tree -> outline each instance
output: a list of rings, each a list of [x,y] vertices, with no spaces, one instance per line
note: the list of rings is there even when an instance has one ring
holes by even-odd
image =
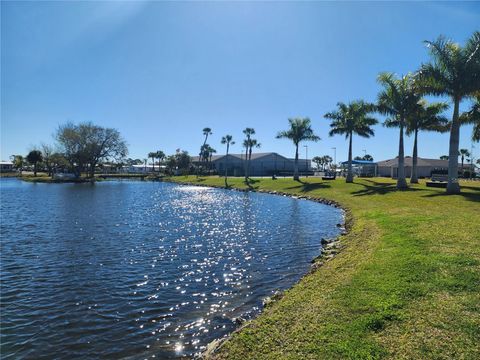
[[[43,157],[41,151],[37,150],[33,150],[29,152],[26,158],[29,163],[34,165],[34,176],[37,176],[37,169],[38,163],[39,163],[43,161]]]
[[[152,159],[152,170],[154,173],[155,169],[155,160],[157,153],[155,152],[149,152],[147,157]]]
[[[277,135],[277,139],[285,138],[291,140],[295,146],[294,178],[293,179],[297,181],[299,180],[298,157],[298,149],[300,142],[305,141],[312,141],[316,142],[320,140],[320,137],[314,134],[313,130],[311,127],[311,120],[308,118],[290,118],[288,119],[290,127],[287,131],[280,131]]]
[[[354,134],[367,138],[374,136],[374,132],[371,127],[379,122],[368,114],[374,112],[375,108],[374,104],[367,103],[361,100],[350,102],[348,105],[341,102],[337,103],[338,110],[325,114],[324,117],[331,120],[329,136],[340,135],[345,135],[345,139],[349,139],[348,168],[346,182],[349,183],[353,182],[352,157],[352,139]]]
[[[231,135],[224,135],[221,140],[221,144],[227,145],[226,146],[225,165],[225,186],[228,186],[227,182],[228,172],[228,160],[229,150],[230,146],[235,144],[235,142],[233,140],[233,136]]]
[[[476,142],[480,142],[480,93],[478,93],[475,98],[475,100],[470,110],[463,113],[460,117],[460,123],[465,124],[473,124],[472,141]]]
[[[363,160],[363,157],[359,156],[355,156],[353,160]]]
[[[422,64],[417,76],[421,79],[423,84],[422,89],[425,93],[438,96],[449,96],[453,104],[453,114],[450,129],[449,152],[448,182],[446,191],[451,194],[460,193],[460,187],[458,181],[458,155],[461,122],[459,118],[459,108],[462,100],[469,98],[475,93],[480,91],[480,31],[475,31],[463,47],[441,36],[434,41],[425,41],[430,53],[432,62],[427,64]]]
[[[11,155],[11,157],[10,157],[13,164],[13,165],[16,169],[21,171],[24,164],[24,157],[21,155]]]
[[[243,130],[243,132],[246,137],[243,143],[243,147],[245,148],[245,179],[246,183],[248,181],[249,173],[250,162],[251,158],[252,150],[254,146],[260,147],[260,144],[254,139],[251,137],[255,134],[255,130],[252,128],[248,128],[248,127]]]
[[[325,167],[330,165],[333,161],[333,159],[328,155],[324,155],[323,157],[324,169],[325,171]]]
[[[468,149],[461,149],[460,148],[459,153],[461,157],[461,167],[462,175],[464,172],[464,161],[465,157],[470,157],[470,151],[469,153]]]
[[[448,108],[448,104],[444,103],[435,103],[429,104],[423,99],[417,103],[417,109],[412,115],[407,118],[406,127],[406,134],[409,135],[414,134],[414,140],[412,160],[412,169],[410,183],[418,183],[418,174],[417,170],[418,156],[418,131],[429,131],[444,132],[448,131],[448,119],[440,114]]]
[[[68,123],[59,127],[56,134],[56,138],[60,146],[63,153],[78,178],[87,165],[89,166],[89,175],[93,178],[96,165],[101,161],[109,159],[120,160],[124,158],[128,153],[127,144],[116,129],[110,128],[106,128],[87,122],[77,124]]]
[[[447,155],[444,155],[440,156],[440,159],[443,160],[448,160],[449,158],[449,156]]]
[[[161,166],[160,168],[161,163],[165,158],[165,153],[162,151],[158,150],[155,154],[155,156],[158,160],[159,168],[159,173],[161,170]]]
[[[372,156],[368,154],[365,154],[362,159],[366,161],[372,161],[373,163],[373,159],[374,160]]]
[[[44,143],[42,143],[41,146],[42,152],[43,162],[47,170],[49,176],[53,177],[54,164],[52,160],[52,155],[54,154],[54,150],[52,146]]]
[[[419,94],[415,92],[414,85],[414,81],[412,76],[406,75],[400,78],[396,78],[392,73],[381,73],[378,77],[378,82],[385,88],[378,94],[378,101],[377,110],[382,114],[388,116],[383,125],[387,127],[399,127],[399,134],[398,168],[397,181],[397,189],[405,189],[408,187],[406,182],[404,162],[404,131],[407,119],[414,115],[417,108],[417,104],[420,99]]]
[[[207,127],[206,127],[202,130],[204,137],[205,135],[204,141],[200,149],[199,158],[199,163],[201,163],[205,162],[208,158],[209,157],[205,157],[205,150],[207,143],[208,136],[213,134],[211,128]],[[197,175],[198,177],[198,172]]]
[[[315,163],[317,170],[321,170],[320,169],[321,166],[323,171],[324,169],[324,157],[316,156],[312,158],[312,162]]]

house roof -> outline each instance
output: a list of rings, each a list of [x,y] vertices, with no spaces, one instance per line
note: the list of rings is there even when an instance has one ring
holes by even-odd
[[[0,165],[13,165],[13,163],[9,161],[0,161]]]
[[[372,161],[362,160],[352,160],[352,164],[367,165],[376,165],[376,163]],[[348,161],[345,161],[341,163],[344,164],[348,164]]]
[[[418,157],[417,162],[417,166],[420,167],[447,168],[448,168],[448,160],[422,158]],[[377,163],[379,167],[394,167],[398,166],[398,156],[397,158],[381,161]],[[413,158],[410,156],[406,156],[404,162],[405,160],[405,166],[412,166]],[[464,164],[464,167],[471,166],[468,164]],[[458,165],[461,167],[461,164]]]
[[[252,160],[256,160],[270,155],[276,155],[278,159],[291,160],[277,153],[273,152],[265,152],[263,153],[252,153],[251,158]],[[245,153],[240,154],[236,154],[232,153],[227,156],[229,156],[244,160],[245,158]],[[218,160],[222,159],[226,156],[224,155],[213,155],[211,159],[213,163],[214,162]],[[198,162],[199,160],[199,156],[193,156],[192,159],[193,162]]]

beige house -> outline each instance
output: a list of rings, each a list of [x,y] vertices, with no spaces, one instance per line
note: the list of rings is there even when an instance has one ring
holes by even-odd
[[[419,156],[417,163],[417,174],[419,178],[426,177],[430,177],[432,173],[444,173],[448,172],[448,160],[432,159],[420,158]],[[390,177],[395,178],[398,176],[398,156],[397,158],[377,162],[378,170],[378,176]],[[412,170],[412,156],[405,156],[405,173],[406,177],[410,177]],[[464,170],[470,169],[470,164],[464,164]],[[461,164],[459,164],[459,171],[461,168]]]

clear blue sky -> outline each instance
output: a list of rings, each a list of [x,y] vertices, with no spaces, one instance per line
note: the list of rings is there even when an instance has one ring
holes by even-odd
[[[60,123],[87,121],[119,129],[129,143],[130,156],[144,158],[149,151],[162,150],[172,154],[178,147],[196,155],[202,140],[202,127],[210,126],[214,134],[208,142],[220,152],[224,151],[220,141],[222,135],[232,134],[238,142],[231,151],[239,152],[243,127],[255,127],[263,151],[274,151],[293,157],[293,146],[286,140],[275,140],[276,131],[286,129],[288,116],[309,116],[322,141],[309,144],[309,156],[333,154],[332,147],[337,147],[337,162],[347,157],[347,144],[343,137],[328,138],[328,122],[322,116],[333,109],[338,101],[346,102],[359,98],[374,102],[379,89],[375,78],[380,71],[391,71],[400,74],[415,70],[429,58],[422,40],[434,40],[440,33],[462,44],[480,25],[480,3],[412,2],[395,3],[271,2],[199,3],[189,2],[1,2],[1,158],[5,160],[12,154],[24,154],[32,147],[43,142],[53,143],[53,132]],[[354,155],[363,155],[363,148],[377,160],[395,157],[398,150],[398,130],[379,126],[373,139],[354,138]],[[419,140],[419,156],[435,158],[448,152],[448,135],[421,133]],[[461,132],[461,147],[470,149],[471,127],[464,126]],[[406,154],[411,154],[412,140],[406,139]],[[480,157],[480,145],[476,145],[476,157]]]

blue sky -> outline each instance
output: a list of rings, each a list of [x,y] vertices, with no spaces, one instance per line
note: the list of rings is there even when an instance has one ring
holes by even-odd
[[[310,116],[314,129],[323,139],[317,143],[309,143],[309,156],[333,154],[332,146],[337,148],[337,162],[347,157],[347,144],[344,137],[328,137],[328,122],[322,115],[334,109],[338,101],[346,102],[360,98],[374,102],[379,89],[375,76],[383,70],[401,74],[415,70],[430,57],[421,41],[435,39],[440,33],[462,44],[480,25],[480,3],[414,2],[393,3],[365,2],[208,2],[7,2],[1,2],[1,158],[5,160],[12,154],[23,154],[41,142],[53,143],[52,135],[60,123],[87,121],[119,129],[129,144],[130,156],[142,158],[150,151],[157,150],[172,153],[179,147],[196,155],[203,139],[202,128],[209,125],[214,131],[209,143],[222,154],[221,135],[232,134],[238,143],[231,150],[238,153],[244,127],[255,127],[263,151],[274,151],[293,157],[293,146],[286,140],[275,140],[275,133],[286,128],[288,116]],[[398,151],[398,131],[378,125],[373,139],[354,138],[354,155],[363,155],[363,148],[377,160],[394,157]],[[448,152],[448,135],[422,133],[419,138],[419,156],[436,158]],[[470,149],[471,127],[465,126],[461,132],[461,147]],[[407,138],[405,152],[411,154],[412,140]],[[480,157],[480,145],[476,144],[476,157]]]

